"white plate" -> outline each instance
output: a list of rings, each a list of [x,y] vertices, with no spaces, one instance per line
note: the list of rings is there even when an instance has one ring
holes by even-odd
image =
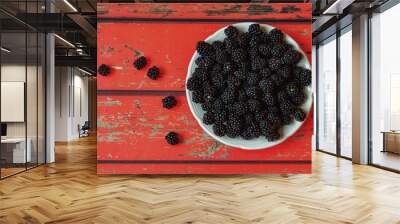
[[[250,140],[245,140],[240,137],[234,138],[230,138],[226,136],[220,137],[215,135],[212,129],[212,125],[205,125],[202,121],[203,114],[205,113],[201,107],[201,104],[194,103],[192,100],[192,93],[186,88],[186,94],[189,106],[192,113],[199,124],[204,130],[204,131],[216,140],[226,145],[247,150],[258,150],[271,147],[281,143],[291,136],[300,128],[303,123],[295,120],[290,124],[282,127],[282,134],[280,140],[269,142],[264,136]],[[310,64],[305,54],[296,42],[289,35],[285,34],[284,37],[287,43],[289,44],[303,55],[302,60],[296,65],[310,70]],[[300,107],[307,115],[306,120],[312,105],[312,90],[310,86],[305,88],[306,100]],[[225,38],[224,29],[227,27],[223,27],[207,38],[205,41],[211,43],[218,40],[223,41]],[[197,51],[195,51],[188,66],[188,70],[186,79],[186,83],[197,66],[194,61],[199,57]],[[247,32],[248,28],[254,22],[245,22],[241,23],[231,24],[243,32]],[[268,32],[275,28],[265,24],[260,24],[263,30]]]

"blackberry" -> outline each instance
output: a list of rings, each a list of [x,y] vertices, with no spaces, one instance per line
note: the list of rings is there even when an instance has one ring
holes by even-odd
[[[270,128],[271,127],[276,128],[281,126],[281,120],[279,115],[281,114],[278,114],[270,113],[267,115],[267,119],[269,123]]]
[[[257,48],[261,42],[263,40],[258,36],[251,36],[249,42],[249,46],[252,47]]]
[[[215,41],[211,44],[215,51],[224,50],[225,47],[223,42],[219,41]]]
[[[250,47],[248,50],[248,54],[250,58],[251,59],[253,59],[260,56],[259,55],[257,48],[253,47]]]
[[[285,45],[281,44],[276,44],[278,45],[274,45],[271,50],[271,55],[274,57],[280,58],[285,53],[286,49]]]
[[[225,50],[226,50],[230,53],[232,53],[233,50],[238,48],[239,46],[238,42],[232,39],[227,38],[224,40]]]
[[[288,101],[282,101],[284,102],[280,102],[279,106],[282,114],[289,114],[289,115],[293,113],[294,107],[295,106]]]
[[[280,109],[276,106],[272,106],[268,107],[268,113],[273,114],[277,116],[280,116]]]
[[[247,110],[246,104],[243,102],[235,102],[232,106],[232,114],[239,116],[246,114]]]
[[[268,130],[265,136],[268,141],[275,141],[279,139],[280,138],[280,134],[279,134],[278,130]]]
[[[232,103],[235,99],[235,91],[232,89],[227,89],[222,93],[221,97],[222,101],[226,104]]]
[[[160,73],[160,69],[158,67],[154,66],[150,68],[149,69],[147,73],[147,75],[150,79],[155,80],[159,77]]]
[[[202,91],[196,90],[197,91],[193,91],[192,94],[192,101],[196,103],[202,103],[204,102],[203,93]]]
[[[236,37],[239,33],[239,31],[236,27],[232,26],[228,26],[228,27],[224,29],[224,31],[225,35],[229,38],[233,38],[232,39]]]
[[[262,122],[266,121],[267,117],[267,112],[265,111],[258,111],[258,112],[254,114],[254,117],[255,121],[259,123],[260,129],[262,125]]]
[[[197,78],[199,81],[203,82],[207,80],[208,80],[208,72],[206,68],[197,67],[193,73],[192,76],[193,77]]]
[[[236,97],[237,101],[242,102],[246,102],[248,99],[246,92],[242,89],[241,89],[238,91],[237,98]]]
[[[213,130],[214,134],[221,137],[225,135],[226,133],[226,128],[225,124],[224,124],[221,122],[216,122],[213,126]]]
[[[224,110],[225,110],[225,106],[223,101],[221,100],[223,99],[218,99],[214,101],[213,104],[213,110],[216,112],[220,112]]]
[[[276,100],[274,96],[275,95],[269,94],[265,94],[263,98],[264,101],[266,105],[271,106],[275,105],[276,104]]]
[[[238,63],[242,61],[246,60],[246,54],[244,50],[242,49],[235,49],[233,50],[232,51],[232,57],[233,61],[237,62]]]
[[[282,63],[281,60],[280,60],[277,58],[270,58],[268,61],[268,66],[272,71],[276,71],[277,70],[281,67]]]
[[[244,69],[240,69],[236,71],[235,70],[234,75],[241,80],[246,80],[247,76],[245,71]]]
[[[254,138],[254,136],[251,129],[245,129],[240,135],[243,139],[248,140],[250,140]]]
[[[187,89],[193,91],[198,90],[202,88],[202,80],[201,80],[197,77],[192,76],[192,77],[189,78],[187,82]]]
[[[235,138],[239,136],[240,136],[240,131],[241,131],[240,127],[239,129],[232,125],[232,124],[229,123],[225,126],[227,127],[226,134],[227,136],[231,138]]]
[[[288,95],[291,96],[295,96],[299,93],[299,89],[297,85],[294,83],[289,83],[285,86],[287,87],[285,88]]]
[[[258,98],[258,93],[259,95],[257,88],[254,86],[247,86],[249,87],[245,88],[246,94],[249,98],[255,99]]]
[[[205,101],[205,102],[201,104],[201,106],[203,110],[208,112],[213,110],[213,105],[214,101]]]
[[[259,44],[258,50],[260,53],[262,55],[266,57],[270,57],[272,53],[272,50],[270,46],[265,44],[261,44],[260,46]]]
[[[177,133],[173,132],[169,132],[165,137],[166,140],[168,144],[173,145],[175,145],[179,143],[179,137]]]
[[[234,76],[229,76],[227,80],[227,83],[228,87],[236,89],[234,88],[236,88],[240,86],[241,85],[241,81],[238,77]]]
[[[289,97],[285,90],[282,90],[277,93],[277,98],[279,102],[283,102],[288,101]]]
[[[138,58],[134,61],[134,63],[133,64],[136,69],[139,70],[140,70],[145,67],[147,63],[147,59],[143,56],[142,56]]]
[[[216,87],[219,88],[225,87],[224,86],[226,82],[224,76],[221,74],[217,74],[219,75],[214,75],[211,79],[212,84]]]
[[[260,87],[262,91],[267,92],[273,92],[273,91],[275,88],[275,83],[270,79],[262,79],[259,83],[259,87]]]
[[[281,30],[274,28],[276,29],[271,30],[269,33],[269,39],[272,41],[270,42],[277,43],[281,43],[283,40],[283,36],[284,36]]]
[[[218,63],[222,64],[228,61],[229,59],[230,58],[228,53],[224,50],[218,50],[220,51],[216,51],[216,54],[215,59]]]
[[[281,120],[283,125],[287,125],[291,124],[293,119],[292,118],[290,115],[286,114],[282,114]]]
[[[110,72],[110,67],[104,64],[102,64],[98,69],[98,73],[101,75],[105,76],[109,74]]]
[[[209,57],[198,57],[195,61],[195,62],[199,67],[208,69],[209,68],[214,64],[214,60]]]
[[[252,69],[255,71],[258,71],[263,68],[266,64],[266,63],[265,59],[264,59],[260,57],[255,57],[251,62]]]
[[[289,50],[283,54],[282,59],[283,63],[290,65],[295,64],[297,64],[300,60],[302,56],[297,50],[292,50],[294,49],[290,50]]]
[[[262,68],[259,72],[262,77],[266,78],[270,76],[272,74],[269,68],[263,67],[265,68]]]
[[[210,112],[206,112],[203,116],[203,123],[207,125],[210,125],[214,123],[215,121],[214,114]]]
[[[225,62],[222,67],[222,69],[223,67],[222,72],[226,74],[231,73],[234,71],[234,67],[233,63],[228,61],[229,62]]]
[[[305,87],[303,86],[307,86],[311,85],[312,79],[311,71],[308,69],[303,68],[299,67],[297,67],[294,72],[295,77],[295,81],[299,84],[298,85]]]
[[[250,99],[247,104],[247,109],[248,107],[249,111],[254,112],[259,111],[261,108],[261,104],[258,100],[254,99]],[[245,112],[246,114],[246,111]]]
[[[286,80],[285,77],[281,76],[283,75],[274,74],[271,76],[271,80],[274,81],[275,85],[279,87],[284,84]]]
[[[249,41],[249,37],[246,33],[242,33],[238,35],[236,39],[239,47],[243,48],[247,48],[248,46]]]
[[[306,116],[305,112],[304,111],[300,109],[296,109],[293,114],[294,119],[300,122],[304,121]]]
[[[257,85],[259,80],[259,76],[258,74],[253,72],[249,72],[247,78],[247,84],[252,85]]]
[[[262,33],[262,31],[260,25],[261,24],[251,24],[248,29],[248,33],[251,35],[258,35]]]
[[[303,104],[305,100],[305,96],[303,92],[300,92],[298,93],[294,96],[291,97],[291,101],[294,105],[299,106]]]
[[[278,74],[283,77],[283,78],[287,80],[288,79],[290,79],[292,75],[292,71],[291,67],[287,66],[284,66],[280,68],[277,72],[277,74]]]
[[[211,57],[214,55],[214,50],[212,46],[208,43],[204,41],[199,41],[197,44],[196,49],[198,53],[202,56],[206,56]]]
[[[168,96],[162,99],[162,103],[164,108],[170,109],[176,106],[177,102],[174,96]]]

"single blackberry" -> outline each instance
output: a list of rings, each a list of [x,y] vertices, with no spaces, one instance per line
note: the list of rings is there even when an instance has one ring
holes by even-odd
[[[222,72],[226,74],[231,73],[234,71],[235,67],[232,62],[228,61],[229,62],[225,62],[222,67],[222,69],[223,67]]]
[[[285,53],[286,49],[285,45],[283,44],[277,44],[273,46],[271,50],[271,55],[274,57],[280,58]]]
[[[259,128],[258,124],[254,123],[250,124],[247,128],[248,128],[248,131],[250,131],[252,136],[252,138],[256,138],[260,137],[262,133],[261,132],[260,128]]]
[[[179,143],[179,137],[177,133],[173,132],[169,132],[165,137],[166,140],[168,144],[173,145],[175,145]]]
[[[256,47],[250,47],[248,50],[248,54],[250,58],[251,59],[255,59],[253,58],[259,57],[259,53]]]
[[[249,46],[252,47],[256,48],[261,44],[262,40],[260,36],[251,36],[249,40]]]
[[[216,74],[218,75],[214,75],[211,79],[212,84],[216,87],[219,88],[225,87],[224,86],[226,82],[226,81],[223,75],[221,74]]]
[[[225,49],[230,53],[232,53],[233,50],[238,48],[239,46],[238,42],[235,40],[227,38],[226,37],[224,41]]]
[[[227,127],[226,134],[227,136],[231,138],[235,138],[241,135],[240,134],[241,129],[237,129],[229,123],[225,126]]]
[[[242,49],[236,49],[232,50],[232,57],[233,61],[237,62],[238,63],[243,61],[246,60],[246,52]]]
[[[225,50],[224,49],[225,47],[223,42],[219,41],[215,41],[211,44],[215,51]]]
[[[241,80],[246,80],[247,76],[246,71],[244,69],[240,69],[236,71],[235,70],[234,75]]]
[[[265,94],[263,98],[264,101],[266,105],[271,106],[275,105],[276,104],[276,100],[273,94]]]
[[[225,35],[229,38],[233,38],[232,39],[236,38],[239,33],[239,31],[236,27],[232,26],[228,26],[228,27],[224,29],[224,31]]]
[[[138,58],[134,61],[134,63],[133,64],[136,69],[139,70],[140,70],[145,67],[147,63],[147,59],[143,56],[142,56]]]
[[[299,89],[297,85],[294,83],[292,82],[287,84],[285,89],[286,89],[287,94],[290,96],[295,96],[299,93]]]
[[[259,101],[255,99],[250,99],[247,104],[247,108],[248,108],[250,112],[255,112],[260,110],[261,109],[261,105],[260,101]]]
[[[201,90],[196,90],[192,92],[192,101],[196,103],[202,103],[204,102],[203,93]]]
[[[213,110],[213,105],[214,101],[205,101],[205,102],[201,104],[201,106],[203,110],[208,112]]]
[[[218,64],[214,64],[210,72],[212,76],[213,75],[216,75],[222,73],[222,65]]]
[[[286,114],[282,114],[281,120],[283,125],[287,125],[291,124],[293,119],[290,115]]]
[[[195,62],[199,67],[208,69],[209,68],[214,64],[214,60],[212,58],[208,57],[198,57],[195,61]]]
[[[208,80],[208,72],[206,68],[199,67],[198,66],[192,74],[192,77],[194,77],[200,81],[203,82],[207,80]]]
[[[258,74],[253,72],[249,72],[247,78],[247,84],[249,85],[253,85],[253,86],[258,84],[259,80],[259,76]]]
[[[266,63],[265,59],[264,59],[260,57],[256,57],[252,59],[251,62],[252,69],[255,71],[258,71],[263,68],[266,64]]]
[[[232,107],[232,109],[231,113],[237,116],[241,116],[245,114],[246,114],[247,110],[246,104],[243,102],[236,102],[232,105],[231,109]]]
[[[269,33],[269,40],[270,38],[271,42],[276,43],[281,43],[283,40],[283,36],[284,36],[282,31],[278,29],[274,28],[276,29],[271,30]]]
[[[213,102],[215,99],[218,92],[217,88],[209,83],[210,82],[205,82],[204,85],[204,90],[203,95],[205,103],[206,102]]]
[[[246,90],[240,89],[239,90],[237,96],[237,101],[242,102],[246,102],[248,99],[247,95],[245,91]]]
[[[267,118],[268,122],[270,127],[277,128],[281,126],[281,123],[280,114],[270,113],[268,113]]]
[[[164,108],[170,109],[176,106],[177,102],[175,97],[173,96],[168,96],[162,99],[162,103]]]
[[[300,122],[304,121],[306,116],[305,112],[304,111],[300,109],[296,109],[293,114],[294,119]]]
[[[262,56],[263,55],[265,57],[270,57],[272,53],[272,49],[269,45],[265,44],[262,44],[258,46],[258,50]]]
[[[211,112],[206,112],[203,116],[203,123],[207,125],[210,125],[214,123],[215,121],[214,114]]]
[[[268,108],[268,113],[270,114],[274,114],[276,116],[280,116],[280,109],[276,106],[271,106],[269,107]]]
[[[265,122],[267,118],[267,112],[263,110],[261,110],[256,113],[254,113],[254,117],[255,121],[259,123],[260,128],[261,128],[261,124],[264,120]]]
[[[253,123],[254,123],[255,119],[253,115],[254,114],[248,113],[247,112],[244,116],[244,123],[247,127],[248,126]]]
[[[202,56],[204,56],[213,57],[214,53],[214,50],[212,46],[208,43],[204,41],[199,41],[197,44],[196,49],[198,53]]]
[[[285,102],[289,100],[289,97],[285,90],[282,90],[277,93],[277,98],[279,102]]]
[[[278,130],[272,130],[274,129],[270,130],[272,129],[268,130],[268,131],[265,136],[268,141],[275,141],[279,139],[280,138],[280,134],[279,134]]]
[[[223,111],[216,112],[214,113],[214,117],[216,122],[221,122],[223,123],[227,121],[228,119],[228,114],[226,110],[221,110]]]
[[[276,71],[277,70],[281,67],[282,63],[281,60],[280,60],[277,58],[270,58],[268,61],[268,66],[272,71]]]
[[[215,56],[216,54],[215,59],[218,63],[223,64],[229,60],[229,58],[230,58],[228,53],[224,50],[217,50]]]
[[[229,76],[227,79],[227,83],[228,87],[235,89],[239,87],[240,86],[242,82],[241,81],[238,77],[234,76]]]
[[[202,88],[202,80],[201,80],[197,77],[193,76],[189,78],[187,82],[187,89],[193,91],[198,90]]]
[[[216,99],[213,103],[213,110],[216,112],[220,112],[225,110],[225,105],[223,101],[221,100],[223,99]]]
[[[299,106],[303,104],[305,100],[305,95],[304,93],[300,91],[301,92],[299,92],[295,95],[290,98],[292,99],[290,99],[292,103],[296,106]]]
[[[284,84],[286,80],[285,77],[284,77],[281,75],[277,74],[273,74],[271,77],[271,80],[274,81],[275,85],[278,87],[279,87]]]
[[[233,102],[235,99],[235,91],[233,89],[229,88],[228,89],[224,89],[226,90],[221,94],[221,98],[222,100],[225,104],[229,104]]]
[[[270,76],[272,74],[270,69],[266,67],[263,68],[259,71],[260,75],[264,78],[266,78]]]
[[[245,88],[246,94],[249,98],[256,99],[258,98],[259,94],[259,93],[256,87],[254,86],[249,86]]]
[[[262,91],[267,92],[273,92],[275,88],[275,83],[270,79],[264,79],[266,78],[262,79],[259,83],[259,87],[260,87]]]
[[[282,59],[283,63],[290,65],[297,64],[300,60],[302,56],[297,50],[291,49],[293,50],[289,50],[283,54]]]
[[[303,86],[307,86],[311,85],[312,79],[311,71],[308,69],[303,68],[299,67],[297,67],[294,72],[295,77],[295,81],[299,84],[298,85],[305,87]]]
[[[286,80],[290,79],[292,76],[292,71],[291,67],[284,65],[286,66],[282,66],[277,72],[277,74],[278,74],[284,78]]]
[[[110,67],[104,64],[103,64],[99,66],[98,71],[99,74],[105,76],[109,74],[110,72]]]
[[[225,124],[224,124],[221,122],[216,122],[213,126],[213,130],[214,134],[221,137],[225,135],[226,133],[226,128]]]
[[[242,131],[240,135],[242,138],[246,140],[250,140],[254,138],[254,136],[251,129],[246,129]]]
[[[282,114],[287,114],[291,115],[292,114],[295,107],[294,106],[290,101],[283,101],[282,103],[281,101],[279,105],[280,109],[280,110]]]
[[[261,29],[260,24],[258,24],[254,23],[256,24],[251,24],[248,29],[248,33],[251,35],[257,35],[262,34],[263,31]]]
[[[159,77],[160,73],[160,69],[158,67],[154,66],[150,68],[149,69],[147,73],[147,75],[150,79],[155,80]]]
[[[240,33],[236,38],[237,42],[239,47],[243,48],[247,48],[249,43],[249,35],[246,34],[248,33]]]

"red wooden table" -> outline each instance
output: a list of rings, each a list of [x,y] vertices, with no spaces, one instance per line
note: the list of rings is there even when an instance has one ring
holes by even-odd
[[[311,114],[301,128],[290,138],[277,146],[263,150],[249,151],[225,146],[208,137],[196,122],[188,107],[185,95],[185,79],[188,63],[194,51],[197,41],[202,40],[222,27],[232,23],[247,21],[266,23],[281,29],[295,39],[311,59],[311,4],[306,3],[302,4],[210,3],[165,4],[151,3],[111,4],[98,4],[98,65],[105,63],[113,69],[108,76],[98,76],[98,134],[97,157],[99,174],[226,174],[249,173],[309,173],[311,169],[311,138],[313,126],[313,114]],[[145,55],[149,60],[148,64],[160,67],[163,76],[156,81],[150,80],[146,75],[146,69],[136,71],[131,64],[138,55]],[[174,146],[166,144],[163,136],[170,131],[178,132],[184,142]],[[168,95],[177,95],[178,105],[169,111],[161,107],[161,99]]]

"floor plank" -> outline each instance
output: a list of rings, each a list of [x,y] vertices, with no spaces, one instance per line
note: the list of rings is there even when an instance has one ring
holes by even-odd
[[[40,167],[0,181],[0,223],[400,223],[400,195],[400,175],[368,166],[352,165],[350,161],[336,158],[316,151],[313,155],[313,175],[236,175],[214,176],[209,175],[139,176],[96,176],[96,140],[94,136],[66,144],[56,144],[56,163]]]

